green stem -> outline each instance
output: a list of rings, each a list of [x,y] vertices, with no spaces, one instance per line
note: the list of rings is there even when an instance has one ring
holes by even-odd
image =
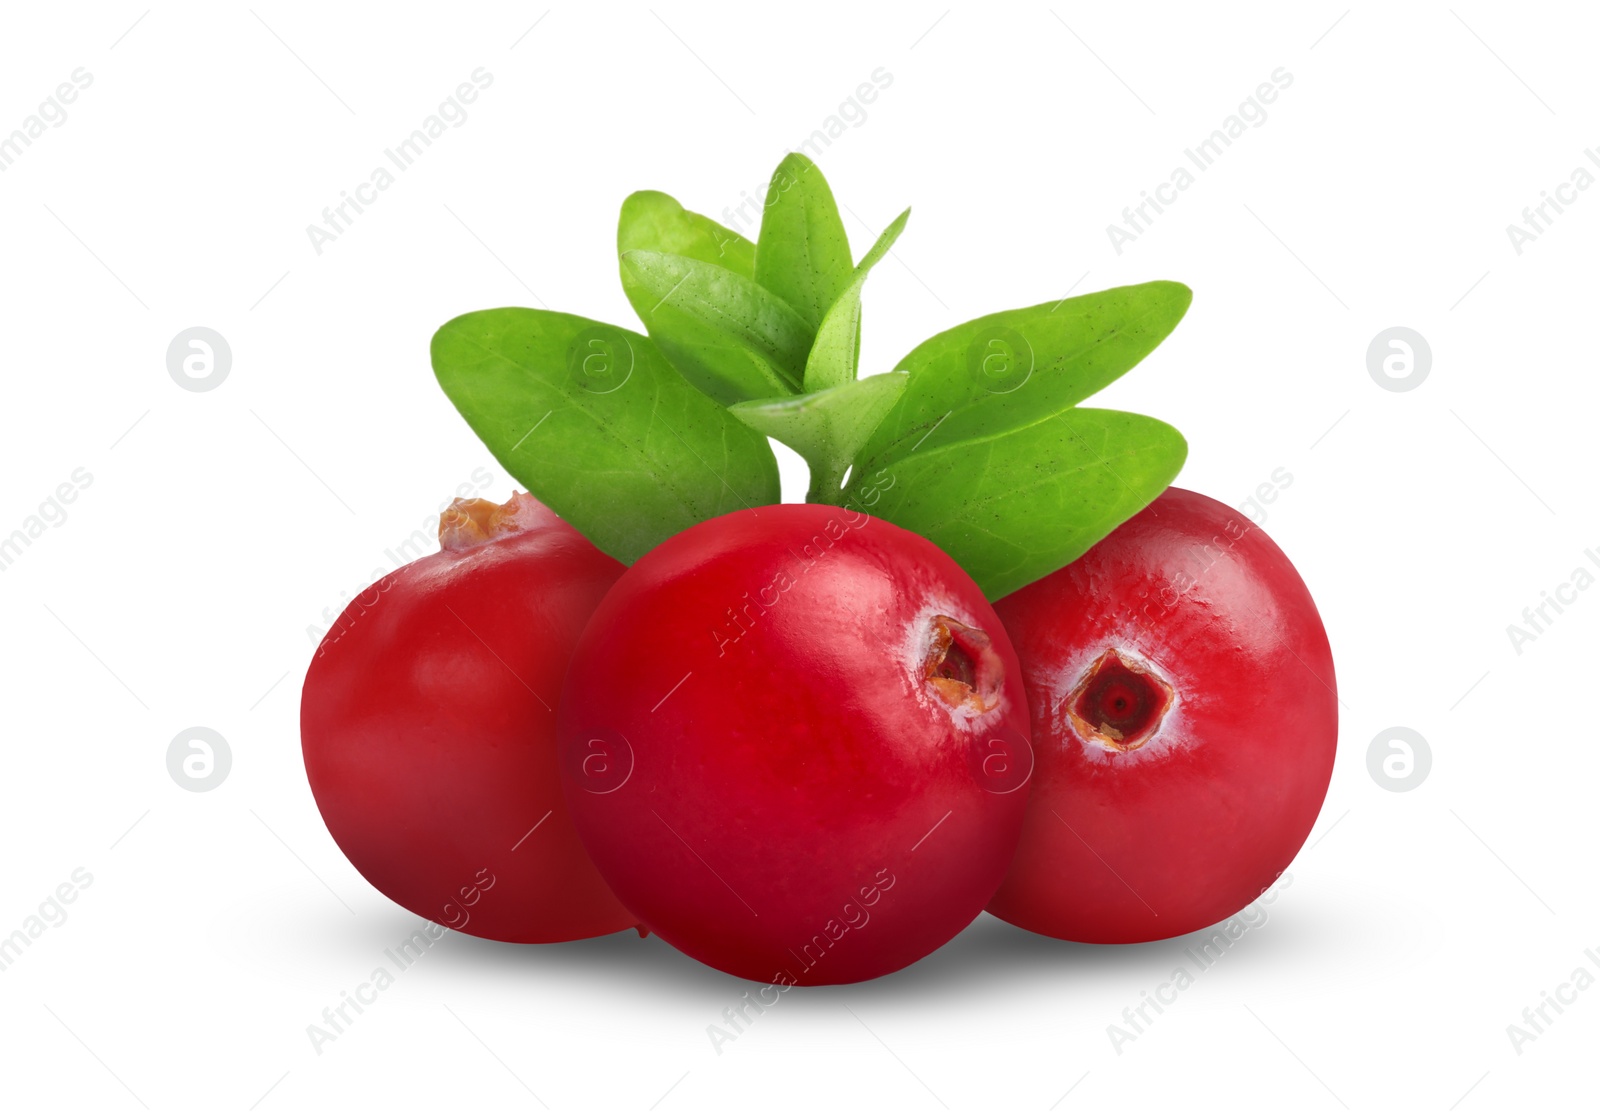
[[[843,505],[843,483],[849,464],[840,464],[833,462],[808,461],[810,472],[810,484],[806,498],[807,503],[839,505]]]

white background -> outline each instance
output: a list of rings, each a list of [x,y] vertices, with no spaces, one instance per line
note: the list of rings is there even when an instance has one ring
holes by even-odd
[[[19,126],[79,66],[93,83],[0,177],[0,334],[7,395],[0,421],[0,536],[18,528],[80,466],[94,481],[0,578],[7,772],[0,790],[0,935],[20,926],[80,866],[94,881],[0,976],[0,1107],[101,1115],[366,1115],[392,1111],[700,1115],[1169,1115],[1192,1111],[1497,1115],[1593,1102],[1600,991],[1586,990],[1519,1055],[1506,1029],[1600,951],[1594,804],[1600,761],[1591,713],[1600,591],[1587,591],[1519,652],[1505,629],[1600,549],[1593,498],[1596,189],[1516,254],[1505,229],[1600,147],[1592,77],[1596,22],[1577,6],[1067,6],[1056,8],[833,6],[400,8],[263,1],[263,5],[8,5],[0,29],[0,133]],[[1293,475],[1264,521],[1317,595],[1335,650],[1342,703],[1339,759],[1323,816],[1262,923],[1118,1054],[1107,1033],[1201,938],[1123,948],[1059,944],[983,919],[942,951],[895,976],[853,988],[791,991],[719,1056],[705,1031],[749,987],[630,933],[571,946],[514,947],[450,933],[319,1057],[305,1031],[421,923],[364,884],[323,830],[299,761],[297,696],[317,628],[479,467],[511,485],[435,387],[426,346],[437,325],[470,308],[543,304],[633,326],[612,256],[616,204],[648,186],[717,217],[882,67],[893,82],[821,155],[859,251],[908,202],[912,224],[868,288],[864,367],[885,370],[918,339],[980,313],[1152,278],[1182,279],[1197,293],[1187,320],[1145,364],[1094,402],[1160,415],[1190,438],[1182,484],[1238,505],[1279,467]],[[494,78],[468,115],[319,256],[305,232],[479,66]],[[1105,232],[1279,66],[1294,76],[1269,113],[1119,256]],[[234,767],[215,791],[188,793],[167,775],[168,742],[196,724],[227,738]],[[168,376],[168,342],[196,324],[222,332],[234,356],[225,384],[194,394]],[[1387,392],[1368,374],[1368,343],[1398,324],[1430,341],[1432,372],[1414,391]],[[1417,789],[1391,793],[1369,774],[1369,743],[1398,725],[1430,744],[1433,768]],[[798,500],[805,479],[787,458],[785,493]]]

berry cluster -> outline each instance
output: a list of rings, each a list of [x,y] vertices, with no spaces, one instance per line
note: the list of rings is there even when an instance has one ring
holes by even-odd
[[[410,563],[362,594],[319,648],[303,688],[302,741],[310,784],[332,836],[366,879],[403,907],[471,934],[514,942],[556,942],[639,927],[714,967],[766,984],[862,981],[905,967],[950,940],[983,910],[1040,934],[1077,941],[1128,942],[1175,936],[1226,918],[1270,886],[1305,841],[1331,779],[1338,716],[1330,648],[1311,596],[1283,553],[1251,521],[1209,498],[1170,486],[1187,452],[1181,435],[1157,419],[1079,405],[1140,361],[1174,328],[1190,302],[1184,286],[1160,281],[984,316],[918,344],[892,372],[858,378],[862,285],[906,225],[908,210],[855,262],[830,189],[811,161],[792,154],[776,170],[755,243],[653,191],[626,200],[617,237],[623,284],[649,335],[560,313],[511,308],[465,314],[438,331],[432,363],[445,392],[498,459],[528,490],[504,505],[461,499],[440,518],[441,552]],[[770,436],[800,452],[812,470],[807,503],[781,505]]]

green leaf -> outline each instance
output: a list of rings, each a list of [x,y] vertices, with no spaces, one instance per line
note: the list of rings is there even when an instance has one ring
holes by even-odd
[[[851,281],[852,263],[847,236],[833,196],[824,176],[811,160],[800,153],[791,153],[782,160],[770,180],[759,233],[755,261],[755,281],[789,303],[813,333],[818,329],[824,315]]]
[[[645,307],[636,304],[654,342],[690,383],[721,404],[796,393],[800,388],[812,333],[784,301],[749,279],[726,268],[679,255],[633,249],[622,256],[623,271],[643,290]]]
[[[993,601],[1068,564],[1160,494],[1177,475],[1188,450],[1182,436],[1169,425],[1144,415],[1075,407],[1013,430],[923,448],[883,467],[853,474],[843,502],[912,530],[939,545],[971,575]]]
[[[617,241],[619,255],[635,250],[669,253],[721,266],[747,278],[753,278],[755,270],[755,244],[707,217],[685,209],[672,196],[656,191],[638,191],[623,201],[619,219]],[[648,296],[624,268],[622,274],[623,286],[631,304],[642,315],[641,301]],[[654,303],[655,298],[649,298],[645,308]]]
[[[869,272],[890,250],[904,229],[910,213],[908,207],[884,232],[855,269],[850,283],[829,309],[817,333],[804,371],[804,389],[813,392],[854,380],[858,370],[861,316],[861,293]]]
[[[874,434],[857,461],[857,471],[870,473],[918,448],[924,451],[1025,426],[1075,405],[1134,367],[1172,331],[1189,306],[1192,292],[1180,283],[1157,281],[984,316],[941,333],[919,345],[896,366],[912,374],[908,389]]]
[[[645,336],[569,314],[517,308],[472,312],[445,323],[431,341],[432,364],[443,390],[503,467],[533,494],[610,555],[629,564],[657,544],[697,522],[742,508],[780,501],[778,471],[768,442],[686,383]]]
[[[838,504],[842,499],[841,484],[858,448],[905,389],[907,374],[896,372],[851,381],[807,395],[731,405],[729,411],[762,434],[778,439],[802,455],[811,467],[811,483],[807,501]]]

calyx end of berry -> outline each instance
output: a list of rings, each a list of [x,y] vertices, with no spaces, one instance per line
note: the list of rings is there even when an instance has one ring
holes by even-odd
[[[977,715],[999,706],[1003,693],[1005,671],[1003,662],[986,632],[944,615],[936,615],[931,619],[928,652],[923,668],[924,678],[937,697],[951,709]]]
[[[514,491],[510,499],[503,504],[480,498],[457,498],[441,513],[438,534],[441,549],[448,552],[460,552],[500,538],[547,526],[557,519],[553,512],[526,492]]]
[[[1076,732],[1085,742],[1116,753],[1125,753],[1146,745],[1159,729],[1175,698],[1174,688],[1147,661],[1124,651],[1109,648],[1082,675],[1065,702],[1064,708]]]

